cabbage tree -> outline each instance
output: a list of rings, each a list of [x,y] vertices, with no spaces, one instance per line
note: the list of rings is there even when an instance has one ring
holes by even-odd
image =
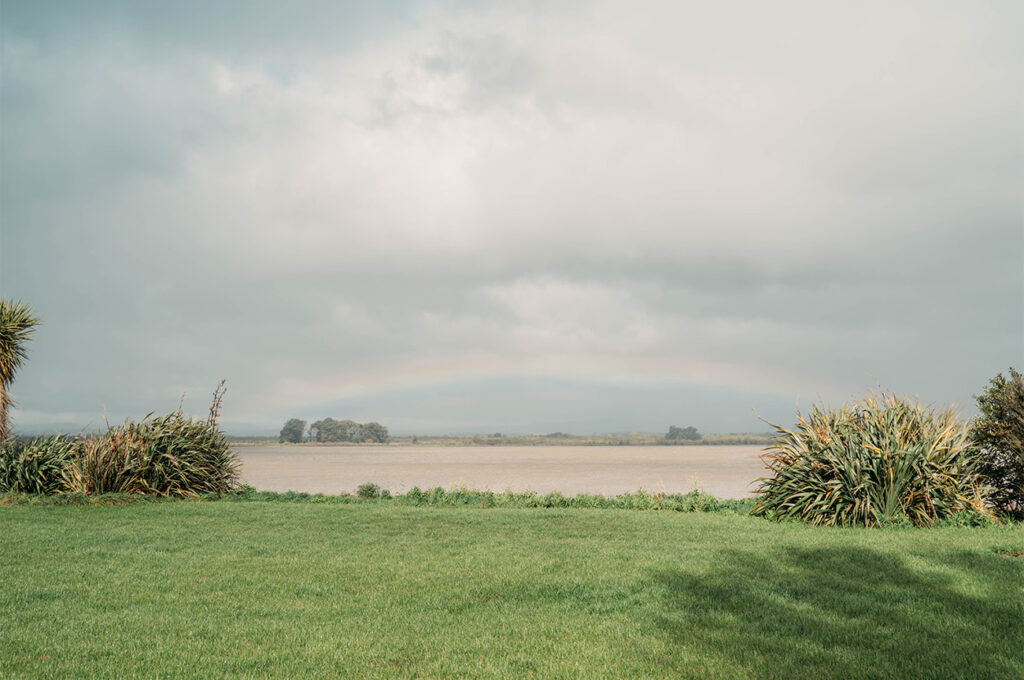
[[[40,321],[26,304],[5,298],[0,298],[0,444],[7,438],[9,429],[9,408],[14,402],[10,395],[10,387],[17,371],[27,358],[26,343],[32,336],[34,329]]]

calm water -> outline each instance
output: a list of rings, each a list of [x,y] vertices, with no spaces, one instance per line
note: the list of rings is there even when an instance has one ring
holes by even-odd
[[[558,491],[569,496],[580,492],[613,495],[643,488],[650,491],[685,492],[697,486],[719,497],[738,498],[751,495],[756,479],[765,474],[760,458],[761,446],[619,446],[601,447],[569,446],[493,447],[393,447],[261,446],[235,448],[242,461],[242,481],[261,490],[335,494],[352,491],[361,483],[374,482],[398,494],[414,486],[424,488],[462,486],[478,489],[549,492]]]

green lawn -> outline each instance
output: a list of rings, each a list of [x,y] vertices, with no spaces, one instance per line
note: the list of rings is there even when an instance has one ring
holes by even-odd
[[[613,510],[440,508],[377,504],[175,502],[121,506],[0,507],[0,677],[209,678],[213,677],[870,678],[1024,678],[1024,560],[1003,553],[1024,552],[1024,528],[1016,527],[859,530],[813,528],[734,515]]]

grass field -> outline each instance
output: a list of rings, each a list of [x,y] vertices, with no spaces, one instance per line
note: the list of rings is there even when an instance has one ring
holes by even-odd
[[[377,504],[172,502],[121,506],[0,507],[0,677],[197,678],[221,677],[728,678],[1024,678],[1024,557],[1024,529],[1017,527],[847,530],[780,524],[728,513],[641,512],[624,510],[443,508]]]

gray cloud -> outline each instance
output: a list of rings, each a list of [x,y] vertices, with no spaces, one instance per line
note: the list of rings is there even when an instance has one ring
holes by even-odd
[[[271,3],[217,6],[72,4],[64,12],[32,3],[4,3],[3,34],[0,272],[3,294],[24,298],[47,319],[15,388],[23,428],[94,423],[105,406],[113,418],[171,408],[183,389],[199,404],[220,377],[229,378],[228,425],[238,430],[272,430],[286,415],[334,415],[383,420],[408,431],[660,429],[689,418],[704,429],[760,430],[751,407],[778,421],[789,419],[796,399],[844,400],[876,385],[968,406],[989,376],[1024,358],[1024,262],[1020,6],[929,3],[895,6],[826,7],[815,3],[620,6],[404,5],[382,11],[313,3],[291,12]]]

